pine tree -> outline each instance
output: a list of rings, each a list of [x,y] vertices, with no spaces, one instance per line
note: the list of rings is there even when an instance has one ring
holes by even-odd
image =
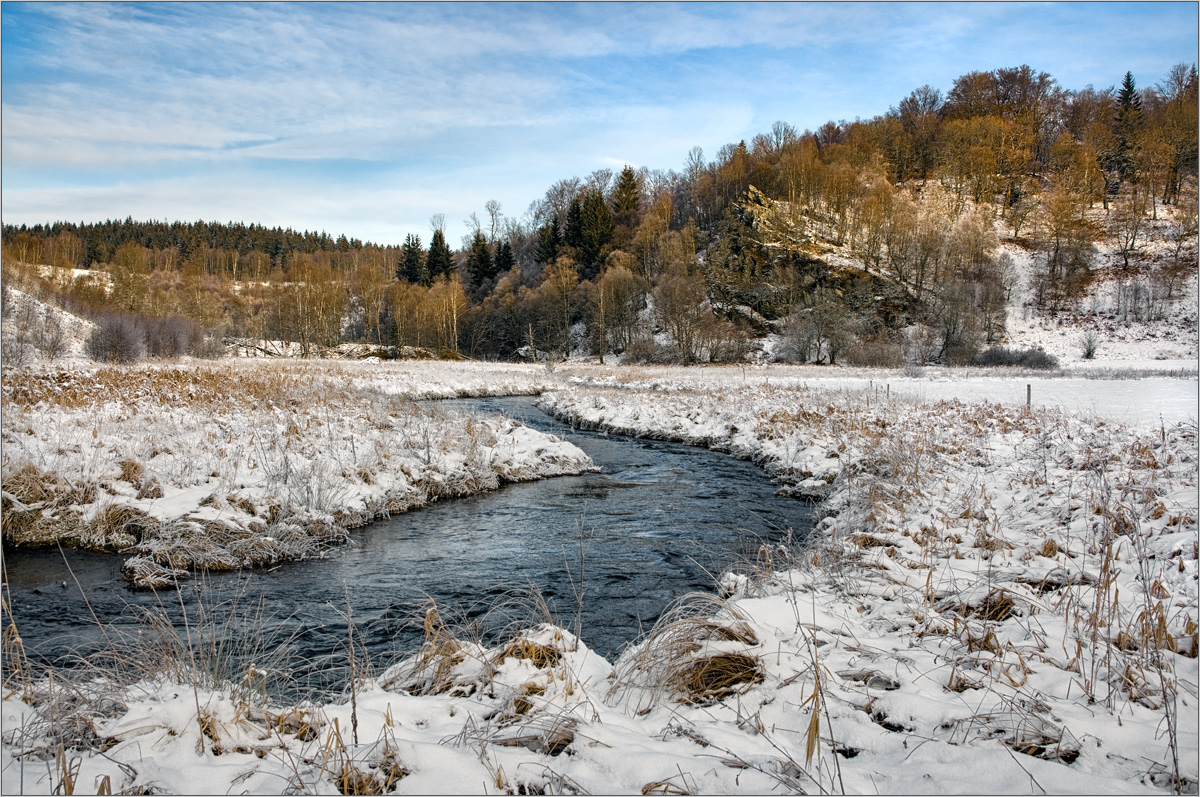
[[[620,173],[612,197],[613,211],[619,217],[626,214],[633,215],[639,210],[641,192],[636,173],[631,166],[626,165]]]
[[[433,234],[426,262],[428,277],[430,283],[443,276],[447,277],[454,271],[453,257],[451,251],[446,243],[443,231],[438,228]]]
[[[515,260],[511,245],[506,239],[498,245],[496,251],[493,266],[493,275],[497,276],[505,274],[515,266]]]
[[[564,234],[564,243],[576,249],[581,248],[583,243],[583,208],[581,199],[577,196],[570,201],[568,208]]]
[[[472,282],[473,287],[478,291],[489,280],[494,277],[494,263],[488,245],[486,236],[480,231],[476,231],[467,255],[467,270]]]
[[[397,271],[397,278],[412,283],[428,284],[429,280],[425,268],[425,254],[422,248],[419,236],[408,234],[401,248],[401,256]]]
[[[533,258],[538,264],[547,265],[553,262],[557,258],[560,244],[558,229],[559,225],[559,214],[555,214],[539,231]]]
[[[599,271],[600,261],[606,253],[606,248],[612,239],[616,226],[616,221],[599,191],[593,191],[586,196],[582,205],[582,218],[581,243],[579,247],[580,275],[582,279],[591,280]]]

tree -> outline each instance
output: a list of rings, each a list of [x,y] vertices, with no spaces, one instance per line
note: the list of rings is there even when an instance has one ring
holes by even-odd
[[[575,309],[576,287],[578,283],[578,274],[573,260],[566,256],[561,256],[544,271],[542,277],[543,281],[538,290],[541,299],[547,310],[547,321],[564,358],[570,355],[570,329]]]
[[[1040,305],[1053,311],[1061,310],[1065,303],[1080,296],[1092,280],[1091,266],[1095,253],[1093,242],[1097,234],[1096,226],[1086,217],[1086,204],[1082,198],[1056,187],[1043,195],[1043,207],[1038,220],[1037,245],[1044,259],[1044,270],[1041,274],[1037,289]]]
[[[408,234],[401,248],[401,255],[396,274],[397,278],[411,283],[428,284],[429,280],[425,267],[425,254],[419,236],[412,234]]]
[[[601,261],[607,253],[606,248],[612,239],[616,225],[614,217],[599,190],[588,193],[583,201],[581,209],[581,229],[579,254],[581,277],[585,279],[592,279],[598,272]]]
[[[497,245],[492,270],[494,277],[509,272],[515,265],[515,260],[512,247],[509,241],[506,240]]]
[[[566,245],[578,250],[583,246],[583,204],[581,198],[577,195],[571,199],[567,209],[563,241]]]
[[[453,256],[444,236],[444,231],[440,228],[434,230],[426,262],[426,268],[429,282],[434,281],[440,277],[449,277],[454,270]]]
[[[707,305],[704,278],[669,273],[664,275],[654,292],[655,314],[661,326],[667,330],[671,336],[677,354],[688,364],[696,361],[700,353],[700,342],[698,335],[701,324],[710,313]]]
[[[495,276],[493,259],[486,238],[482,232],[477,230],[474,234],[470,247],[467,253],[467,271],[476,292],[481,291]]]
[[[1138,253],[1146,244],[1147,223],[1146,214],[1148,206],[1154,201],[1148,186],[1127,186],[1122,189],[1110,229],[1110,236],[1114,246],[1122,256],[1124,270],[1129,271],[1131,257],[1136,257]]]
[[[641,187],[634,169],[626,164],[618,176],[613,192],[612,201],[613,211],[620,223],[626,226],[632,226],[637,213],[640,208]]]
[[[543,266],[553,262],[558,257],[560,245],[559,229],[559,216],[556,212],[539,230],[534,253],[534,260]]]
[[[1123,179],[1133,179],[1135,165],[1131,154],[1135,139],[1142,123],[1141,99],[1131,72],[1127,71],[1117,96],[1117,107],[1116,130],[1118,139],[1117,160],[1118,168]]]
[[[911,157],[912,172],[925,180],[934,164],[937,137],[940,125],[940,113],[942,106],[941,92],[929,86],[925,85],[911,93],[898,107],[897,114],[902,126]],[[903,181],[908,175],[897,169],[897,181]]]

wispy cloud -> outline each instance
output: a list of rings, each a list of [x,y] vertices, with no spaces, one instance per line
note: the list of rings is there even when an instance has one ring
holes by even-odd
[[[556,179],[626,162],[658,168],[680,167],[689,147],[700,144],[712,155],[721,145],[765,131],[776,118],[812,128],[826,120],[879,114],[923,82],[944,88],[963,71],[1026,63],[1051,72],[1067,86],[1114,83],[1126,69],[1161,71],[1196,52],[1195,6],[1187,4],[574,4],[181,3],[97,4],[4,4],[3,9],[3,176],[5,221],[119,217],[158,208],[158,215],[249,220],[333,228],[368,239],[421,230],[433,211],[458,219],[494,197],[516,214]],[[1121,46],[1126,63],[1112,67],[1102,43],[1131,28],[1140,34]]]

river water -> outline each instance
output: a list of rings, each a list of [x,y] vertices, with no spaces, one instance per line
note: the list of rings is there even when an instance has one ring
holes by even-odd
[[[217,620],[215,635],[245,645],[261,636],[261,647],[294,657],[288,669],[297,688],[325,688],[338,682],[346,659],[347,607],[372,662],[382,666],[421,644],[422,602],[432,597],[447,620],[479,623],[482,635],[501,633],[506,622],[531,625],[537,613],[518,609],[530,601],[509,601],[510,611],[488,611],[519,590],[539,592],[562,627],[580,625],[584,642],[611,661],[677,597],[694,590],[714,591],[714,577],[737,559],[752,558],[761,544],[810,531],[810,506],[778,495],[767,477],[756,465],[692,446],[576,430],[538,411],[529,397],[440,401],[431,409],[510,415],[535,428],[568,439],[590,455],[602,472],[504,486],[496,492],[436,504],[355,530],[349,543],[318,559],[289,563],[264,571],[204,575],[185,583],[181,590],[157,594],[128,590],[120,576],[122,556],[76,551],[5,549],[5,575],[14,619],[30,656],[55,663],[108,646],[105,638],[146,646],[156,638],[137,616],[149,612],[169,615],[184,636],[183,609],[193,630],[202,614]],[[244,655],[267,659],[265,650]]]

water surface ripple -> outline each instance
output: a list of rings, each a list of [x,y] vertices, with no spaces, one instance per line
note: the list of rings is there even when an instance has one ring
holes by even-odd
[[[714,590],[713,576],[738,557],[752,556],[763,541],[780,539],[789,528],[802,535],[810,529],[810,507],[779,495],[764,473],[751,463],[691,446],[576,430],[538,411],[529,397],[437,401],[432,410],[508,414],[533,427],[569,439],[590,455],[602,472],[504,486],[496,492],[436,504],[355,530],[349,543],[321,559],[289,563],[266,571],[206,575],[184,585],[182,592],[193,625],[201,608],[214,616],[263,612],[271,636],[291,636],[293,653],[317,663],[309,679],[318,682],[344,657],[346,597],[363,640],[377,663],[414,649],[421,639],[416,609],[428,595],[452,618],[481,617],[506,591],[531,586],[540,592],[565,628],[575,624],[582,541],[582,637],[593,649],[612,660],[677,597],[691,590]],[[90,612],[110,626],[110,635],[140,631],[134,618],[139,608],[164,610],[180,621],[180,596],[130,591],[120,577],[121,556],[68,550],[69,572],[58,550],[21,551],[5,548],[5,569],[15,621],[28,650],[40,657],[56,661],[72,650],[89,650],[103,641]],[[76,577],[87,593],[90,610],[75,585]]]

